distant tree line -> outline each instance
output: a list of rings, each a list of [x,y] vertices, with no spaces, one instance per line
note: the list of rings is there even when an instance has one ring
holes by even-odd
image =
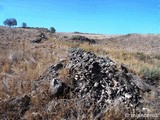
[[[14,18],[7,18],[3,23],[4,25],[10,27],[18,25],[17,24],[17,20]],[[57,30],[53,27],[50,27],[50,30],[49,31],[53,33],[57,32],[55,31]],[[21,27],[24,28],[30,28],[28,27],[27,27],[27,23],[23,22]]]

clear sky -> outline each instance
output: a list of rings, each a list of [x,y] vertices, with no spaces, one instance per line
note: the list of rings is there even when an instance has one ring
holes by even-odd
[[[3,25],[3,21],[7,18],[16,18],[19,26],[21,26],[22,22],[26,22],[28,26],[33,27],[43,27],[50,28],[51,26],[55,27],[57,31],[62,32],[73,32],[75,31],[91,33],[116,34],[137,33],[160,33],[160,0],[0,0],[0,25]]]

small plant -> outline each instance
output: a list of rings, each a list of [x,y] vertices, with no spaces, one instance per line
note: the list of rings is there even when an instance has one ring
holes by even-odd
[[[160,80],[160,65],[159,65],[156,67],[151,68],[143,67],[140,72],[143,76],[143,78],[147,80],[151,80],[152,83],[157,81]]]
[[[137,52],[136,54],[135,52],[135,58],[141,61],[151,63],[153,62],[151,58],[152,57],[148,55],[141,52]]]
[[[144,53],[140,52],[138,52],[137,51],[136,56],[139,60],[145,61],[147,57]]]

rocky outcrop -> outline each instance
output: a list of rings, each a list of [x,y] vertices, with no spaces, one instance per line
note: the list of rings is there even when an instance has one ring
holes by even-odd
[[[77,35],[73,35],[75,36],[72,36],[71,40],[83,43],[83,42],[87,42],[91,44],[94,44],[96,41],[94,39],[90,39],[84,36]]]
[[[89,105],[93,104],[95,105],[94,114],[95,115],[96,115],[102,110],[106,109],[108,105],[116,103],[114,102],[119,102],[123,104],[127,107],[129,105],[130,109],[135,108],[141,104],[140,102],[141,98],[141,91],[149,91],[150,89],[146,84],[142,82],[139,78],[129,71],[127,67],[125,65],[121,65],[121,68],[118,68],[115,62],[114,62],[108,58],[97,57],[94,53],[86,52],[80,49],[71,49],[69,52],[69,63],[65,66],[70,69],[72,84],[73,91],[72,91],[77,98],[82,99],[89,99],[88,103]]]
[[[45,34],[41,32],[41,33],[38,34],[34,40],[31,41],[34,43],[41,43],[43,41],[48,39],[45,35]]]

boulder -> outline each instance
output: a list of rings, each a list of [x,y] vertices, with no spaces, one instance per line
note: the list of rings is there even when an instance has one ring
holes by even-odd
[[[69,94],[69,92],[71,88],[60,80],[58,79],[53,79],[52,81],[51,79],[50,86],[51,95],[53,95],[55,97],[59,98],[60,97],[64,98],[68,98]]]
[[[32,40],[32,43],[41,43],[43,41],[48,39],[45,35],[45,34],[41,32],[41,33],[38,34],[34,40]]]

